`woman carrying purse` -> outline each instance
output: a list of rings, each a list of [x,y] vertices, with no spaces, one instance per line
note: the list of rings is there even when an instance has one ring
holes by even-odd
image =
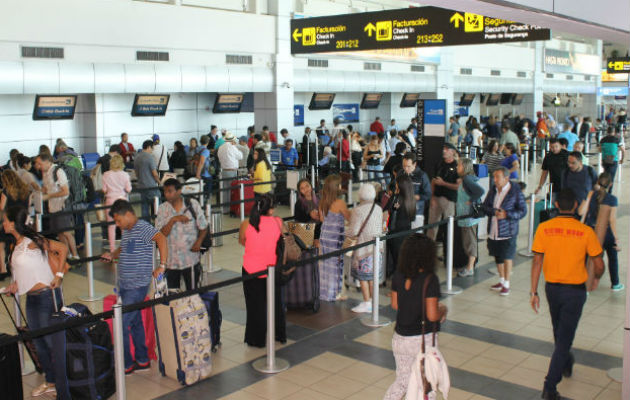
[[[12,268],[13,282],[5,290],[5,294],[13,295],[17,293],[21,295],[27,294],[26,307],[26,314],[29,326],[34,331],[48,326],[51,314],[62,306],[62,296],[61,285],[64,274],[67,270],[66,257],[68,253],[67,246],[57,241],[47,239],[32,229],[27,223],[28,212],[26,208],[18,206],[8,208],[3,219],[3,227],[5,232],[14,236],[16,241],[15,247],[9,257],[9,261]],[[49,393],[56,393],[54,369],[51,357],[52,338],[48,335],[34,339],[40,363],[45,374],[45,382],[33,390],[31,394],[34,397]]]
[[[425,235],[417,233],[405,238],[400,251],[400,258],[407,262],[399,264],[392,280],[392,290],[391,305],[393,309],[397,311],[395,331],[392,340],[392,345],[396,366],[396,379],[386,392],[384,400],[398,400],[403,399],[406,393],[413,365],[422,347],[423,337],[422,332],[432,332],[424,335],[424,340],[428,343],[433,343],[433,347],[437,347],[437,333],[440,329],[440,323],[445,321],[447,313],[447,307],[443,304],[437,302],[440,296],[440,287],[438,278],[435,272],[436,248],[435,243]],[[423,295],[426,279],[426,296]]]

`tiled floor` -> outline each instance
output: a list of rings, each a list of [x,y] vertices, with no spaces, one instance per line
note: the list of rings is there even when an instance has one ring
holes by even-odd
[[[291,369],[273,376],[266,376],[253,370],[249,362],[264,355],[265,349],[251,349],[242,343],[245,317],[241,285],[233,285],[219,290],[223,314],[222,345],[213,357],[213,376],[198,384],[185,388],[173,380],[161,377],[154,362],[150,371],[136,373],[126,378],[127,398],[133,400],[156,398],[167,399],[297,399],[301,400],[354,399],[381,399],[394,378],[395,366],[391,350],[392,325],[376,329],[365,327],[350,309],[361,298],[354,289],[349,290],[350,300],[337,304],[324,303],[317,314],[307,311],[291,311],[288,316],[288,344],[278,347],[278,356],[291,362]],[[549,315],[543,295],[540,314],[534,314],[529,305],[530,259],[516,256],[511,295],[503,298],[487,289],[496,279],[486,271],[493,265],[487,254],[484,242],[480,242],[480,262],[476,275],[471,278],[456,278],[453,283],[464,288],[463,294],[443,298],[450,311],[439,337],[439,346],[449,366],[452,387],[448,399],[533,399],[539,396],[553,346]],[[625,292],[614,293],[609,290],[609,279],[606,272],[598,290],[589,295],[574,344],[576,364],[572,378],[563,380],[559,386],[560,393],[573,399],[621,399],[621,385],[607,377],[607,369],[621,365],[625,308]],[[224,236],[224,245],[213,250],[213,262],[223,270],[205,276],[206,283],[215,282],[240,275],[242,248],[237,244],[235,235]],[[66,303],[75,302],[86,290],[85,267],[69,274],[64,284]],[[629,243],[628,222],[629,189],[626,185],[620,198],[618,232],[622,243]],[[97,292],[112,293],[113,273],[108,266],[97,264],[95,270]],[[24,377],[24,386],[27,393],[43,380],[38,374],[32,374]],[[383,292],[381,299],[382,314],[391,319],[396,315],[388,306],[389,300]],[[14,332],[3,309],[0,313],[0,332]],[[518,249],[524,249],[527,243],[527,219],[522,223]],[[622,282],[626,282],[627,258],[625,246],[620,256]],[[223,220],[223,230],[238,227],[238,220],[226,216]],[[88,303],[95,312],[101,311],[101,302]],[[287,207],[280,207],[278,215],[287,216]],[[441,280],[445,279],[444,268],[439,271]],[[630,172],[623,167],[624,176]]]

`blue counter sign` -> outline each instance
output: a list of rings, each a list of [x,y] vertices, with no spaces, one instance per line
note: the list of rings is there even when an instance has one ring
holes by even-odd
[[[353,104],[334,104],[332,108],[333,110],[333,120],[337,120],[341,123],[355,122],[359,122],[359,106],[358,102]]]
[[[304,124],[304,105],[294,105],[294,126],[303,126]]]
[[[77,95],[37,95],[36,97],[33,115],[33,120],[65,119],[73,119],[75,111],[77,99]]]
[[[142,95],[136,94],[131,112],[132,116],[163,116],[165,115],[170,97],[170,95]]]

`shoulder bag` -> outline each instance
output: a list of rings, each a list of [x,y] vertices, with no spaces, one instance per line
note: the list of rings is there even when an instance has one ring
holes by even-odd
[[[289,282],[292,278],[295,272],[296,266],[293,266],[289,268],[285,267],[285,263],[299,260],[301,258],[302,250],[298,244],[302,240],[296,239],[295,235],[289,232],[285,225],[277,222],[281,232],[276,245],[276,253],[277,257],[276,266],[278,269],[276,274],[276,278],[279,284],[283,285]]]
[[[309,249],[313,247],[315,231],[316,223],[301,223],[292,221],[287,223],[288,231],[301,241],[304,246],[302,249],[303,250]],[[300,241],[296,243],[300,246]]]
[[[365,227],[377,203],[373,203],[371,208],[358,233],[354,236],[346,236],[342,245],[342,250],[357,245],[358,239]],[[351,258],[353,254],[353,251],[348,251],[350,252],[345,253]]]

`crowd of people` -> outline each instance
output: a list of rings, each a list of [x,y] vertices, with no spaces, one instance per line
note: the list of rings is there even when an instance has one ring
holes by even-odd
[[[89,191],[102,191],[102,203],[110,207],[106,212],[108,249],[102,259],[118,263],[118,292],[124,305],[142,301],[149,292],[151,280],[164,274],[169,289],[196,288],[201,275],[200,252],[209,227],[201,202],[183,195],[182,179],[195,178],[202,182],[208,200],[220,171],[220,187],[230,187],[230,180],[248,174],[255,183],[252,211],[240,227],[239,243],[245,247],[242,268],[243,281],[247,317],[244,341],[251,346],[264,347],[266,332],[266,275],[259,274],[278,262],[277,242],[287,232],[282,220],[274,215],[276,201],[273,194],[271,152],[277,148],[281,157],[275,168],[287,170],[319,164],[320,183],[314,188],[308,178],[298,181],[294,221],[315,224],[314,244],[321,256],[341,250],[348,238],[361,245],[381,235],[405,232],[424,224],[425,218],[431,224],[453,216],[465,216],[456,223],[466,260],[457,273],[462,277],[473,277],[479,256],[477,228],[482,217],[488,217],[487,251],[496,261],[500,281],[490,287],[504,296],[510,295],[510,278],[521,219],[529,212],[519,174],[521,145],[536,140],[541,147],[549,144],[536,194],[549,182],[552,186],[550,200],[560,218],[572,217],[579,229],[591,228],[584,253],[590,255],[589,267],[568,283],[552,265],[554,249],[539,231],[534,242],[534,271],[544,270],[550,307],[563,308],[565,283],[586,291],[596,288],[604,268],[600,253],[606,252],[612,291],[625,289],[619,281],[616,218],[617,198],[611,193],[617,167],[624,159],[623,139],[615,124],[597,121],[607,132],[598,142],[605,172],[599,175],[585,162],[583,141],[592,142],[590,119],[572,116],[560,125],[541,112],[537,124],[522,117],[498,119],[491,116],[481,124],[471,116],[463,127],[453,116],[432,178],[420,168],[415,152],[418,128],[416,118],[402,131],[393,119],[386,128],[376,117],[365,137],[335,120],[330,130],[323,119],[314,132],[306,127],[299,153],[285,128],[277,136],[266,127],[258,134],[252,126],[242,138],[212,126],[209,134],[189,141],[187,146],[178,141],[170,153],[156,134],[144,141],[138,153],[124,132],[119,144],[111,146],[87,175],[77,153],[59,139],[52,152],[44,145],[33,159],[13,150],[1,176],[0,210],[4,211],[2,236],[0,242],[0,280],[9,275],[8,264],[14,279],[7,293],[27,294],[27,317],[33,329],[48,325],[43,317],[61,304],[60,286],[69,261],[78,259],[83,239],[81,235],[82,213],[71,213],[95,201]],[[425,232],[390,239],[381,257],[379,281],[391,281],[391,302],[398,315],[392,344],[398,373],[385,398],[399,400],[407,389],[412,363],[422,340],[437,344],[435,333],[448,312],[439,302],[440,292],[437,276],[438,242],[445,242],[435,227]],[[344,282],[357,280],[363,300],[351,310],[357,313],[371,313],[375,264],[373,245],[352,252],[349,275],[344,274],[344,255],[328,257],[318,262],[320,301],[347,301]],[[129,334],[124,336],[126,374],[150,367],[141,315],[139,311],[124,314],[123,328],[130,333],[136,352],[131,355]],[[544,392],[553,394],[563,372],[572,361],[569,351],[572,335],[571,328],[562,337],[570,345],[556,346]],[[34,339],[47,379],[33,391],[33,396],[55,391],[50,356],[50,343],[46,337]],[[374,182],[360,184],[357,204],[352,208],[344,199],[343,179],[352,173],[356,178],[362,168]],[[286,342],[286,304],[282,285],[276,285],[276,341]],[[31,220],[36,192],[47,204],[44,231],[58,232],[52,237],[34,231]],[[155,216],[154,226],[138,216],[128,198],[133,189],[129,171],[134,171],[141,203],[141,217]],[[480,184],[474,166],[479,162],[487,165],[491,179],[488,193]],[[462,144],[480,148],[475,158],[464,158],[459,150]],[[537,280],[532,282],[532,307],[537,310]],[[165,201],[151,212],[155,197],[161,197],[161,187]],[[159,248],[159,267],[154,268],[154,245]],[[573,260],[574,275],[576,263],[586,262],[584,257]],[[116,240],[117,228],[123,233],[118,246]],[[575,307],[584,301],[578,292]]]

